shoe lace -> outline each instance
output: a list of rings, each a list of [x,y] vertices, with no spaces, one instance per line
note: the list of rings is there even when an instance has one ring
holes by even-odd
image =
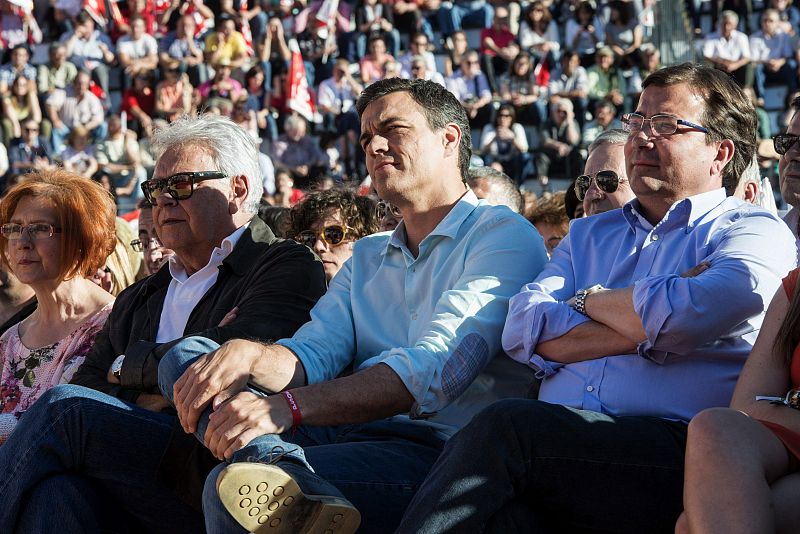
[[[275,445],[267,454],[267,458],[263,458],[252,456],[248,456],[246,459],[247,462],[256,463],[274,464],[281,460],[285,456],[298,450],[298,447],[287,451],[282,445]]]

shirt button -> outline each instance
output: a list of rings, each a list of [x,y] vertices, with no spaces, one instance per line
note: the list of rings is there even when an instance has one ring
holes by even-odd
[[[657,241],[659,238],[659,236],[657,235],[653,235],[652,237],[652,241]]]
[[[411,315],[411,319],[413,320],[417,320],[417,315],[416,313],[412,313]]]
[[[587,392],[592,392],[594,391],[594,387],[590,385],[586,389]]]

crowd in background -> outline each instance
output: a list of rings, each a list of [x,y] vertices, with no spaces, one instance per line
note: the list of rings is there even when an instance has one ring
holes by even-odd
[[[620,127],[620,116],[635,109],[643,78],[661,66],[660,52],[650,41],[654,24],[654,0],[566,1],[536,0],[530,2],[409,0],[304,1],[191,0],[59,1],[52,3],[2,0],[0,88],[3,144],[0,148],[0,172],[3,189],[27,172],[59,165],[101,182],[115,197],[120,215],[134,211],[141,194],[138,185],[151,174],[154,163],[149,143],[153,130],[185,114],[205,111],[229,116],[259,141],[266,203],[290,207],[312,186],[325,189],[339,182],[359,186],[366,178],[354,102],[365,86],[385,77],[425,78],[446,86],[463,104],[471,123],[475,161],[504,171],[519,187],[549,193],[551,177],[573,179],[582,167],[588,145],[604,130]],[[767,84],[782,84],[791,97],[797,87],[799,10],[786,0],[758,3],[728,0],[711,3],[711,32],[702,38],[700,4],[688,3],[688,14],[697,31],[698,54],[748,87],[759,110],[761,139],[768,140],[782,124],[772,124],[762,105]],[[776,179],[776,158],[766,142],[760,152],[762,173]],[[310,102],[297,105],[300,67],[310,92]]]

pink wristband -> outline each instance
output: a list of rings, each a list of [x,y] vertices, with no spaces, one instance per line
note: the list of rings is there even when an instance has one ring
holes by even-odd
[[[292,416],[292,432],[301,424],[302,418],[301,412],[293,394],[289,390],[281,391],[281,394],[285,399],[290,409]]]

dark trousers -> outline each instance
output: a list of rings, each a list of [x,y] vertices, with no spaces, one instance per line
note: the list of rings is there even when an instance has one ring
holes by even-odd
[[[653,417],[617,417],[531,400],[498,401],[482,412],[450,440],[407,510],[398,533],[485,532],[673,532],[675,523],[682,510],[682,494],[686,424]]]

